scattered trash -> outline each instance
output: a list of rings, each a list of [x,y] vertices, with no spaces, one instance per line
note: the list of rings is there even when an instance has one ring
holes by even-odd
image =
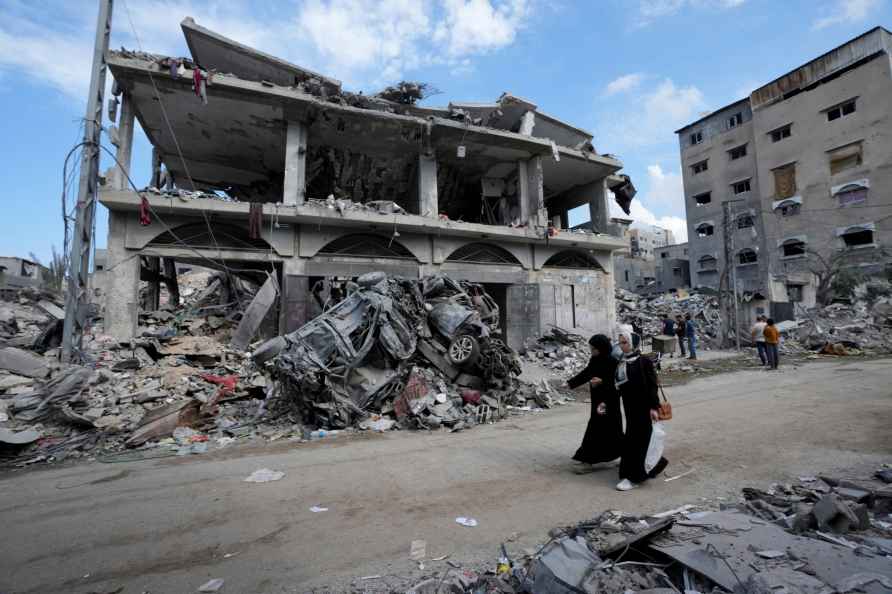
[[[262,468],[255,471],[244,480],[244,482],[262,483],[281,480],[286,474],[282,471],[274,471],[267,468]]]
[[[219,591],[222,587],[224,583],[223,579],[216,578],[209,581],[199,587],[198,592],[205,593],[211,593]]]
[[[477,520],[473,518],[463,517],[457,517],[455,521],[460,524],[467,527],[476,527],[478,524]]]
[[[315,505],[311,507],[310,506],[309,510],[314,513],[319,513],[329,511],[329,508],[317,506]]]

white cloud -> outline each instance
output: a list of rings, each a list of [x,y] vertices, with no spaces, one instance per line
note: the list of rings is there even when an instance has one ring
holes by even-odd
[[[131,18],[144,51],[174,55],[189,55],[179,25],[184,16],[192,16],[199,24],[247,45],[345,81],[350,86],[371,90],[403,77],[425,65],[444,64],[459,72],[472,70],[472,58],[512,45],[532,14],[532,0],[379,0],[373,3],[360,0],[304,0],[275,7],[243,0],[129,0],[116,6],[111,47],[139,48],[130,24]],[[0,74],[22,75],[82,101],[88,85],[95,23],[95,9],[79,10],[70,2],[53,9],[17,0],[10,0],[0,11]]]
[[[603,95],[608,97],[620,93],[628,92],[638,88],[644,79],[644,75],[639,73],[633,73],[618,77],[606,85]]]
[[[815,21],[813,25],[813,29],[822,29],[833,25],[842,24],[849,24],[860,23],[867,19],[869,15],[881,6],[883,0],[835,0],[832,7],[828,11],[826,16]]]
[[[648,182],[647,196],[649,204],[659,205],[663,209],[684,213],[685,204],[682,177],[680,173],[672,172],[664,172],[659,163],[647,166]]]
[[[614,201],[611,201],[611,216],[625,218],[630,218],[634,220],[632,227],[641,228],[648,228],[655,225],[665,229],[669,229],[673,234],[677,243],[683,243],[687,241],[687,226],[685,218],[672,215],[658,217],[650,210],[645,205],[637,196],[633,201],[630,208],[631,214],[627,215],[616,205]]]
[[[747,0],[640,0],[639,5],[639,25],[643,26],[648,24],[656,19],[673,15],[688,7],[696,8],[729,9],[738,7],[744,4]]]
[[[677,242],[681,243],[687,240],[687,230],[684,207],[684,196],[682,180],[680,173],[664,171],[658,163],[647,166],[647,177],[645,183],[635,182],[639,189],[638,194],[631,204],[630,209],[631,213],[627,216],[612,199],[610,202],[611,216],[631,218],[635,221],[632,227],[643,228],[655,225],[672,231]],[[663,216],[656,216],[652,210],[673,213]]]
[[[666,78],[654,88],[648,89],[638,94],[625,103],[625,111],[608,115],[602,119],[610,123],[603,129],[598,144],[612,152],[657,145],[675,141],[674,131],[697,117],[706,107],[702,92],[696,86],[678,87],[672,80]]]
[[[524,24],[531,11],[529,0],[503,0],[494,4],[489,0],[443,0],[444,18],[435,28],[433,40],[444,47],[450,56],[455,57],[476,53],[483,53],[509,45],[513,42],[518,31]]]

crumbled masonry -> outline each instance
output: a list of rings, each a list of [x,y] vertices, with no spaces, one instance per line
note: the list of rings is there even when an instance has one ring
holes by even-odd
[[[21,291],[14,302],[0,300],[0,464],[19,466],[86,457],[131,457],[199,454],[249,440],[304,440],[337,435],[339,431],[446,428],[455,431],[572,400],[547,384],[532,385],[519,381],[519,358],[499,337],[499,309],[480,286],[439,275],[412,282],[372,272],[349,284],[339,302],[328,303],[323,314],[289,335],[255,343],[254,357],[229,345],[259,293],[249,284],[219,272],[197,271],[182,275],[179,284],[183,305],[140,314],[140,338],[121,345],[97,329],[84,340],[84,365],[61,366],[57,357],[61,328],[52,313],[57,296],[33,291]]]
[[[878,594],[892,591],[892,491],[887,484],[873,477],[800,477],[795,483],[774,483],[766,489],[745,488],[736,502],[704,500],[652,515],[609,510],[577,524],[551,530],[539,548],[519,550],[509,537],[489,565],[466,567],[447,560],[451,568],[433,562],[425,575],[408,580],[409,592],[591,594],[610,593],[667,594],[679,592],[754,594],[844,594],[856,592]],[[364,581],[354,592],[380,592]],[[888,465],[876,473],[877,478],[890,469]]]

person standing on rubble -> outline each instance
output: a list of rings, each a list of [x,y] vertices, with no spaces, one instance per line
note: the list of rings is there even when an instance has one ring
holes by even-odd
[[[767,364],[767,352],[764,331],[767,325],[765,316],[759,315],[751,328],[751,336],[756,346],[758,355],[759,358],[763,367]]]
[[[779,354],[778,350],[780,334],[772,318],[768,318],[763,333],[765,340],[767,355],[768,367],[774,370],[778,369],[779,359]]]
[[[654,468],[649,472],[645,469],[645,460],[653,429],[653,423],[659,419],[658,413],[660,405],[656,372],[652,361],[633,348],[630,336],[625,332],[620,332],[618,342],[623,354],[621,360],[616,368],[615,383],[621,399],[626,419],[626,428],[622,443],[619,473],[620,482],[616,486],[617,490],[627,491],[635,488],[648,479],[658,476],[668,465],[668,460],[662,457]]]
[[[693,321],[690,313],[685,314],[684,331],[688,341],[689,353],[688,359],[695,360],[697,359],[696,350],[696,327]]]
[[[675,335],[675,323],[673,319],[667,311],[664,315],[663,320],[662,335],[671,337]],[[670,357],[674,357],[674,348],[672,353],[670,353]]]
[[[591,350],[591,357],[587,367],[578,374],[567,381],[568,388],[574,389],[588,382],[590,390],[591,410],[590,418],[581,445],[573,456],[573,460],[584,464],[577,472],[582,473],[591,469],[590,465],[610,463],[620,457],[620,447],[622,440],[622,422],[619,399],[614,380],[615,372],[618,362],[611,354],[613,349],[610,339],[605,335],[599,334],[591,337],[589,343]]]
[[[685,342],[686,338],[686,326],[682,316],[678,314],[675,321],[675,333],[677,337],[679,345],[681,358],[686,356]]]

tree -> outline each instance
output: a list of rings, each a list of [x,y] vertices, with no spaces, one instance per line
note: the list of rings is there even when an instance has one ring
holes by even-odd
[[[851,265],[856,259],[863,263],[864,259],[855,257],[868,253],[842,249],[832,250],[827,254],[823,254],[812,248],[805,249],[806,257],[806,268],[815,276],[816,304],[823,306],[829,305],[836,296],[850,296],[853,289],[862,279],[862,273],[852,270]],[[877,249],[870,252],[867,262],[880,262],[889,255],[889,251],[882,249]]]

